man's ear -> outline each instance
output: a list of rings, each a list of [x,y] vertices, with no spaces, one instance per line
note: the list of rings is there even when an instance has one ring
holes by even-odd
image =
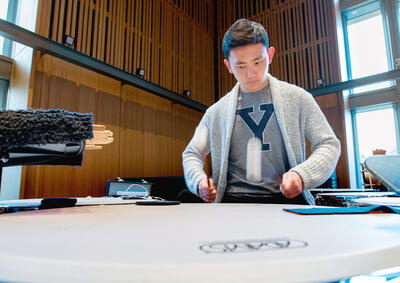
[[[226,66],[229,72],[232,73],[232,71],[229,61],[226,59],[224,59],[224,63]]]
[[[267,52],[269,60],[269,64],[271,64],[273,56],[275,52],[275,48],[273,47],[269,47]]]

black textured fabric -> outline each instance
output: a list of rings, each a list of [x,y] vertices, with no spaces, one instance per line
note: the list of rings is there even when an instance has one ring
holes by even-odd
[[[304,198],[301,194],[296,197],[291,199],[287,198],[281,193],[277,193],[263,196],[251,195],[250,194],[232,193],[231,194],[225,193],[223,198],[221,202],[224,203],[263,203],[286,204],[299,204],[306,205],[307,203]]]
[[[4,111],[0,111],[0,146],[17,146],[31,144],[49,144],[70,143],[79,142],[83,140],[93,138],[93,114],[89,113],[85,114],[56,109],[48,110],[19,110],[15,111],[11,110]]]
[[[3,149],[0,145],[0,167],[6,167],[20,165],[28,166],[31,165],[59,165],[80,166],[82,163],[85,146],[84,140],[78,143],[58,144],[34,145],[16,146]]]

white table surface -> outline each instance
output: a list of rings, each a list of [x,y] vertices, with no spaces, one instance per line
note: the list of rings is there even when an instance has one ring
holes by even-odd
[[[338,279],[400,265],[400,214],[326,215],[303,216],[282,211],[282,208],[303,207],[301,206],[258,204],[184,204],[175,206],[149,206],[125,205],[89,206],[0,214],[0,281],[27,282],[178,282],[209,282],[213,281],[240,282],[318,282]]]

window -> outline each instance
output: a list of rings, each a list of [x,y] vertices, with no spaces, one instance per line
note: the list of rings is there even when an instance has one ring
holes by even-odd
[[[400,38],[400,0],[398,0],[397,3],[397,16],[398,22],[399,36]]]
[[[400,144],[399,141],[397,105],[393,104],[376,106],[357,109],[352,111],[354,136],[355,137],[356,159],[359,165],[364,162],[367,157],[373,155],[373,150],[380,149],[385,150],[387,155],[399,154],[399,148]],[[357,179],[357,187],[361,188],[362,186],[361,171],[357,170],[358,174]]]
[[[341,12],[336,15],[343,26],[338,30],[338,38],[342,77],[351,80],[387,72],[394,69],[396,59],[400,54],[398,48],[400,41],[399,23],[400,13],[400,0],[340,0],[337,6]],[[397,80],[385,81],[369,85],[364,85],[342,92],[348,108],[344,111],[352,115],[345,115],[346,133],[350,135],[347,144],[348,149],[354,152],[353,156],[349,156],[349,166],[350,185],[361,188],[363,184],[361,176],[361,163],[377,149],[385,149],[387,154],[400,154],[399,115],[400,87]]]
[[[10,22],[15,23],[16,21],[17,10],[18,4],[18,0],[0,0],[0,19],[9,21]],[[6,39],[0,36],[0,55],[4,55],[10,57],[11,57],[12,53],[12,49],[13,45],[11,40]]]
[[[0,19],[5,20],[7,19],[8,5],[9,0],[0,0]],[[4,55],[3,51],[4,49],[4,42],[5,42],[4,38],[0,36],[0,55]]]
[[[9,84],[8,80],[7,80],[0,78],[0,110],[4,110],[6,105],[7,94],[8,90],[8,84]]]
[[[368,2],[366,4],[349,9],[343,12],[343,17],[347,65],[348,79],[355,79],[389,71],[391,68],[391,59],[389,46],[388,42],[387,29],[384,23],[384,18],[380,6],[380,1]],[[352,93],[358,93],[387,87],[394,83],[388,82],[382,82],[376,84],[359,87],[352,90]]]
[[[6,101],[8,89],[8,84],[9,84],[8,80],[5,79],[0,77],[0,110],[4,110],[6,105]],[[0,0],[0,19],[5,20],[7,19],[8,5],[9,0]],[[4,55],[4,47],[7,41],[2,37],[0,35],[0,55]]]

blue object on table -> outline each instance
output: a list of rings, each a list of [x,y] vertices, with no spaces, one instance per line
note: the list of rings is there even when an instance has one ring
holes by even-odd
[[[400,195],[400,155],[372,155],[374,156],[367,157],[365,161],[365,168],[369,171],[390,190]]]
[[[393,213],[400,214],[400,210],[390,206],[374,205],[375,206],[360,207],[362,206],[346,207],[320,207],[304,208],[288,209],[284,208],[283,211],[291,212],[304,215],[310,215],[333,214],[363,214],[365,213],[376,212]]]

